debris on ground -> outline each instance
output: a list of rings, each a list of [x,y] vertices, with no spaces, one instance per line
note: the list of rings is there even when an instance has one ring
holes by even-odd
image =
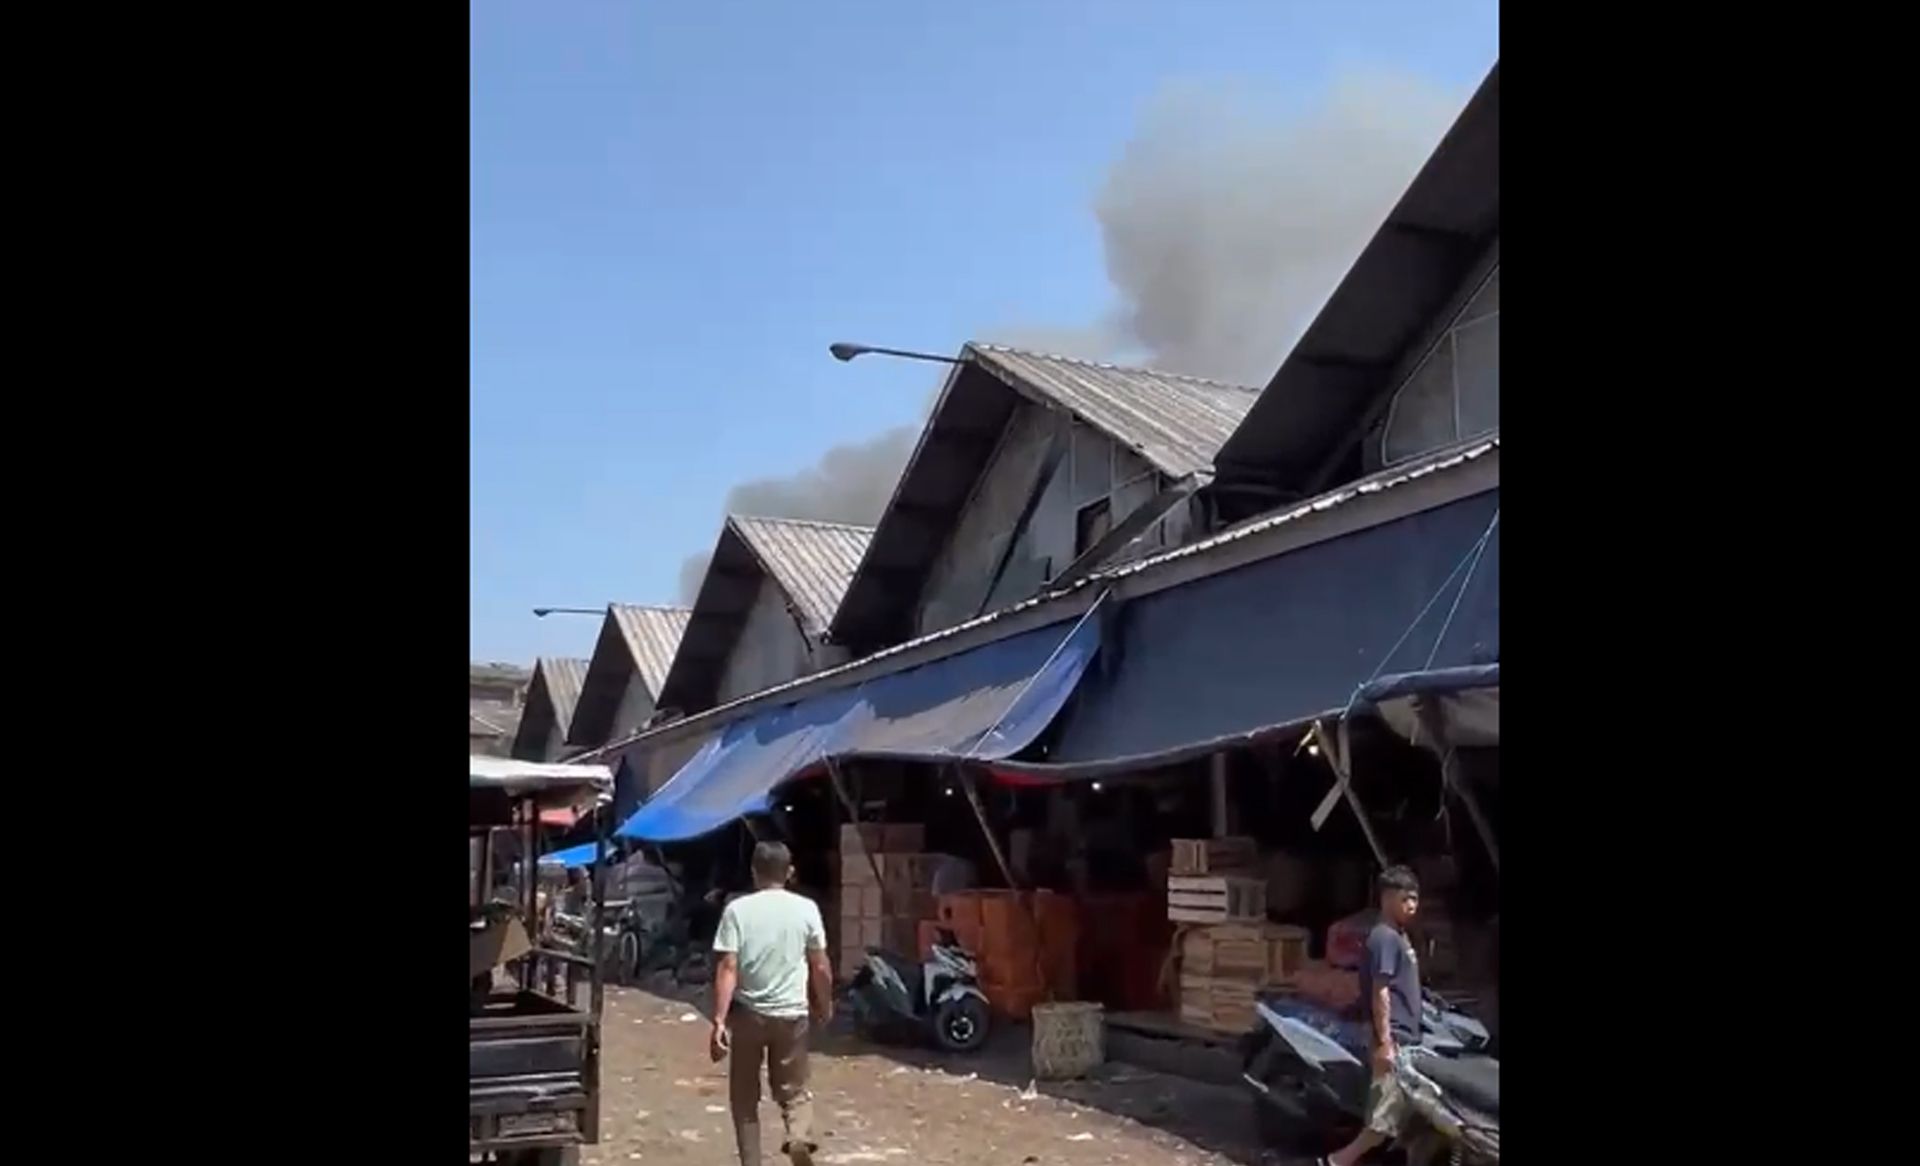
[[[1264,1166],[1249,1107],[1240,1092],[1114,1064],[1081,1081],[1038,1083],[1031,1072],[1027,1031],[1008,1025],[981,1053],[949,1058],[929,1048],[880,1046],[831,1032],[817,1036],[810,1059],[810,1088],[815,1097],[817,1160],[823,1166],[918,1166]],[[723,1117],[727,1066],[710,1062],[705,1032],[672,1023],[682,1017],[700,1018],[692,991],[612,988],[607,992],[602,1054],[602,1113],[599,1144],[583,1162],[643,1162],[650,1166],[705,1166],[733,1158],[733,1133]],[[783,1133],[779,1111],[769,1098],[761,1107],[763,1161],[778,1162]]]

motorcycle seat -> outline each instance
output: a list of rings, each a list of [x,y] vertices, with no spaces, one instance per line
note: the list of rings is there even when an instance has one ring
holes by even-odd
[[[1413,1067],[1436,1084],[1450,1096],[1456,1097],[1462,1104],[1495,1119],[1499,1113],[1499,1062],[1493,1058],[1477,1056],[1452,1057],[1422,1056],[1413,1062]]]

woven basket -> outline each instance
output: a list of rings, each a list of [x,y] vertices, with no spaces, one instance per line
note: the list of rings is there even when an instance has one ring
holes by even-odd
[[[1032,1012],[1033,1029],[1031,1055],[1034,1076],[1039,1079],[1058,1080],[1081,1077],[1105,1062],[1103,1006],[1092,1002],[1064,1002],[1034,1005]]]

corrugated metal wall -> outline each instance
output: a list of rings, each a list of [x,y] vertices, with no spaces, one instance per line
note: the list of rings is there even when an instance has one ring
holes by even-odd
[[[1080,508],[1107,498],[1110,523],[1116,523],[1157,494],[1163,481],[1142,458],[1088,426],[1072,424],[1068,456],[1061,462],[1023,531],[1014,529],[1044,463],[1061,415],[1029,402],[1014,414],[995,454],[931,570],[916,613],[915,634],[928,634],[1031,596],[1074,561]],[[1124,557],[1133,558],[1179,543],[1168,541],[1194,529],[1184,510],[1150,530]],[[1009,537],[1018,540],[992,596],[984,594]]]
[[[637,673],[629,677],[615,714],[612,731],[607,737],[606,741],[619,741],[638,732],[655,711],[655,703],[652,695],[648,690],[644,678]]]
[[[773,580],[763,577],[739,636],[722,671],[715,703],[723,704],[814,671],[806,643],[778,585]]]

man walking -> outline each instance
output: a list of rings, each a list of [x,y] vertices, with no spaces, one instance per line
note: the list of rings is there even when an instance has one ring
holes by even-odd
[[[817,1145],[811,1141],[811,1097],[807,1090],[807,1041],[810,1020],[823,1025],[832,1018],[832,972],[826,955],[824,926],[816,903],[785,888],[792,871],[791,853],[783,843],[763,842],[756,845],[751,862],[756,890],[726,905],[715,933],[714,1020],[709,1049],[715,1061],[731,1053],[729,1076],[731,1108],[742,1166],[759,1166],[761,1159],[759,1116],[761,1064],[765,1062],[769,1087],[783,1115],[785,1138],[782,1149],[796,1166],[811,1166]]]
[[[1368,1097],[1365,1127],[1350,1144],[1321,1161],[1329,1166],[1354,1166],[1369,1150],[1400,1135],[1406,1122],[1410,1105],[1393,1072],[1402,1048],[1419,1044],[1421,995],[1417,958],[1405,932],[1418,911],[1418,884],[1413,872],[1405,866],[1393,866],[1379,876],[1379,920],[1368,935],[1360,974],[1361,1002],[1367,1012],[1371,1049],[1372,1079]]]

